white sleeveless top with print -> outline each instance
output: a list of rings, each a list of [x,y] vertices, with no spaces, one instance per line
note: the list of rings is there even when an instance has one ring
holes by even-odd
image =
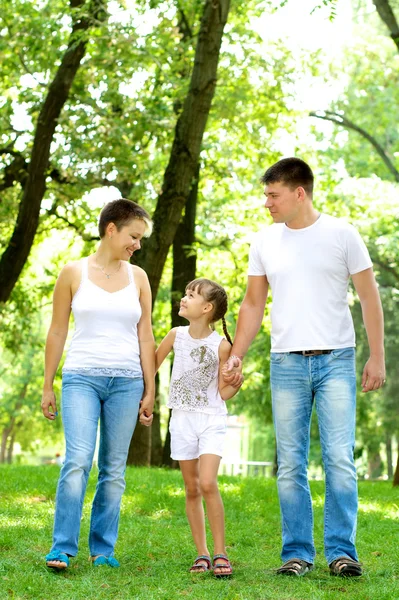
[[[93,283],[88,276],[88,258],[82,259],[82,272],[81,283],[72,301],[72,310],[75,322],[75,329],[62,372],[71,372],[97,376],[142,377],[137,327],[142,312],[137,289],[134,281],[133,268],[128,262],[123,261],[123,268],[127,268],[129,280],[129,284],[116,292],[109,292]]]
[[[174,359],[170,387],[168,407],[193,412],[222,415],[227,414],[226,404],[222,399],[218,390],[219,356],[219,346],[223,339],[215,330],[205,339],[196,339],[191,337],[188,326],[177,327],[174,345]]]

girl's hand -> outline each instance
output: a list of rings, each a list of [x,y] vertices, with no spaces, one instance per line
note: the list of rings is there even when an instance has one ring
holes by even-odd
[[[242,370],[242,360],[235,356],[230,356],[222,368],[222,375],[224,382],[235,387],[240,387],[243,381]]]
[[[149,416],[147,416],[146,412],[142,412],[144,413],[140,414],[139,421],[142,425],[147,426],[147,427],[152,425],[153,419],[153,414],[152,414]]]
[[[44,390],[42,396],[41,406],[44,417],[50,420],[54,420],[58,414],[56,403],[56,398],[53,389]],[[50,410],[51,407],[51,412]]]

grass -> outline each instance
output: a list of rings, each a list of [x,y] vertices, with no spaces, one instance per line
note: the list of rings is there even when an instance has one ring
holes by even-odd
[[[358,550],[365,569],[364,578],[351,580],[330,577],[323,554],[322,534],[323,498],[323,482],[312,482],[315,517],[315,538],[318,555],[315,570],[302,579],[277,577],[273,571],[280,565],[280,518],[274,479],[221,477],[220,485],[225,504],[227,529],[227,547],[235,572],[232,580],[217,580],[210,574],[194,575],[187,572],[195,553],[184,511],[184,497],[180,472],[157,469],[127,468],[127,489],[124,497],[116,555],[122,564],[120,569],[94,568],[89,564],[87,543],[90,507],[95,485],[95,472],[90,478],[83,515],[79,553],[66,572],[56,574],[46,569],[43,556],[50,550],[56,483],[59,471],[57,467],[1,466],[0,471],[0,599],[69,600],[131,600],[135,599],[158,600],[187,599],[194,600],[323,600],[328,599],[399,600],[399,489],[393,489],[390,482],[360,482],[360,505],[358,535]]]

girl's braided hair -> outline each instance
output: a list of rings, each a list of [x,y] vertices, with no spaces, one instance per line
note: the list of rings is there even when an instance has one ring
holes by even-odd
[[[228,306],[228,301],[225,289],[217,283],[211,280],[204,278],[197,278],[186,285],[186,290],[196,291],[198,293],[208,302],[214,305],[211,321],[211,325],[219,320],[222,320],[223,332],[230,345],[232,345],[232,341],[228,332],[224,315],[226,314]]]

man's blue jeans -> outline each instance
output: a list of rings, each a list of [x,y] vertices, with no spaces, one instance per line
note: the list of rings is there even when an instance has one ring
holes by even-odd
[[[313,564],[315,555],[313,536],[313,510],[307,474],[311,416],[314,398],[318,419],[320,438],[325,474],[324,546],[326,558],[329,564],[339,556],[345,556],[357,560],[355,544],[357,517],[357,479],[353,456],[355,437],[356,381],[354,348],[334,350],[329,354],[308,357],[290,353],[271,353],[271,381],[273,413],[277,444],[278,478],[278,489],[282,519],[282,560],[286,561],[292,558],[298,558]]]
[[[144,387],[142,378],[133,379],[121,377],[86,376],[74,373],[64,373],[62,385],[62,415],[66,444],[66,453],[57,488],[56,505],[52,550],[58,550],[73,556],[77,553],[79,535],[84,496],[95,449],[98,424],[100,420],[100,440],[98,460],[99,475],[96,491],[92,507],[89,542],[91,556],[99,555],[112,556],[117,538],[121,498],[125,488],[125,481],[124,477],[129,446],[137,420],[140,401],[142,397]]]

